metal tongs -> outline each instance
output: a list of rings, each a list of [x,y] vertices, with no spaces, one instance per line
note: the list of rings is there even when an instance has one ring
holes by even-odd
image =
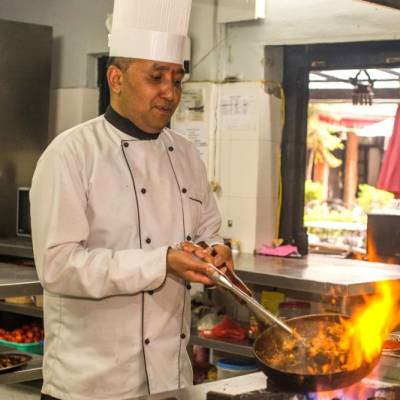
[[[238,277],[234,271],[228,268],[225,273],[211,263],[209,261],[208,266],[207,275],[213,282],[229,291],[242,301],[248,308],[258,319],[267,324],[272,323],[277,324],[282,329],[291,335],[301,339],[295,330],[294,330],[282,320],[266,309],[255,299],[251,291],[242,280]],[[196,243],[191,244],[204,250],[208,248],[208,245],[204,242]],[[181,243],[175,248],[182,250],[183,243]],[[214,257],[216,252],[211,252]]]
[[[247,291],[251,293],[245,284],[232,271],[234,279],[238,281],[246,290],[246,292],[240,289],[236,284],[231,281],[226,274],[210,263],[208,263],[209,268],[208,269],[207,275],[212,281],[226,289],[241,299],[249,309],[259,319],[265,323],[274,323],[287,332],[292,335],[297,336],[293,329],[282,320],[266,309],[252,296],[246,293]]]

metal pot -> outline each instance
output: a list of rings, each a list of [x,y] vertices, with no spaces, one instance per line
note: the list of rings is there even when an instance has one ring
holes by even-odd
[[[357,382],[370,373],[377,363],[380,357],[379,353],[370,363],[364,363],[358,368],[354,370],[337,372],[315,375],[300,373],[296,373],[286,370],[281,370],[277,369],[265,362],[262,355],[267,354],[271,355],[282,352],[282,344],[284,340],[289,338],[289,334],[275,325],[262,332],[253,345],[253,349],[257,363],[261,369],[268,377],[268,381],[286,391],[301,392],[311,392],[333,390],[351,385]],[[348,317],[340,314],[316,314],[293,318],[285,321],[288,325],[296,330],[305,340],[313,338],[321,327],[321,323],[327,325],[334,322],[339,324],[341,318],[348,319]],[[301,361],[301,365],[305,367],[308,361],[305,359]],[[300,368],[301,371],[306,368]]]

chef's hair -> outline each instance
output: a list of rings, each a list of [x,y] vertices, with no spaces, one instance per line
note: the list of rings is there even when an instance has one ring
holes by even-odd
[[[107,69],[112,65],[116,66],[117,67],[123,71],[126,71],[131,63],[136,60],[134,58],[118,57],[109,57],[107,64]]]

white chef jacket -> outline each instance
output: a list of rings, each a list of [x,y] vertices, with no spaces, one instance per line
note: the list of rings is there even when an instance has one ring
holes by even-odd
[[[190,286],[181,279],[166,274],[166,254],[168,247],[184,240],[205,241],[211,244],[222,241],[217,234],[220,227],[220,218],[213,195],[210,191],[204,166],[194,146],[182,136],[165,127],[156,140],[140,140],[125,133],[101,116],[62,133],[51,143],[38,161],[30,192],[33,246],[36,266],[44,291],[45,350],[43,368],[43,393],[64,400],[121,400],[182,387],[192,384],[192,370],[186,350],[190,333]]]

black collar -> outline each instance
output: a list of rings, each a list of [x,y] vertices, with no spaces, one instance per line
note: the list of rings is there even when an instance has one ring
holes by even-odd
[[[131,136],[140,140],[155,140],[159,138],[160,132],[156,133],[149,133],[145,132],[139,128],[129,120],[117,113],[110,105],[107,109],[104,115],[105,118],[108,122],[121,131]]]

